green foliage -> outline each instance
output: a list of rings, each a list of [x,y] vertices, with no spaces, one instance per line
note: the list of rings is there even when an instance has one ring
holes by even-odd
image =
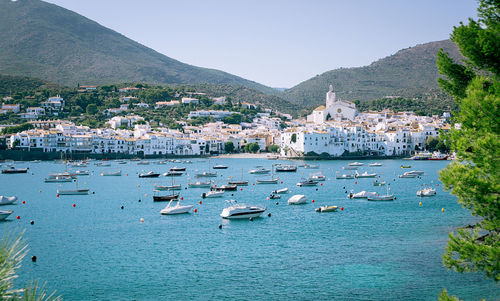
[[[291,142],[294,143],[296,143],[297,137],[296,133],[292,134],[291,138]]]
[[[449,296],[446,289],[443,289],[440,294],[438,298],[438,301],[460,301],[460,299],[455,296]]]
[[[440,87],[449,94],[457,98],[461,98],[465,97],[465,91],[472,78],[474,77],[474,73],[469,69],[462,65],[455,63],[451,57],[441,49],[440,49],[437,55],[437,61],[436,63],[440,74],[444,75],[449,79],[439,78],[437,80]]]
[[[96,104],[88,104],[86,108],[86,113],[89,115],[94,115],[98,113],[98,109]]]
[[[37,281],[22,289],[18,289],[14,288],[14,279],[18,278],[17,272],[21,266],[21,262],[27,253],[27,244],[22,241],[22,234],[16,237],[9,235],[3,237],[0,246],[0,298],[6,300],[62,300],[60,296],[55,296],[54,293],[48,295],[43,284],[40,288]]]
[[[255,153],[259,151],[260,149],[260,147],[258,143],[249,143],[245,145],[243,149],[245,151],[243,152],[251,153]]]
[[[445,142],[442,138],[443,137],[428,137],[426,141],[426,149],[431,152],[438,151],[442,153],[447,153],[450,151],[449,150]]]
[[[272,144],[267,147],[267,148],[269,152],[277,153],[280,152],[280,147],[278,145]]]
[[[223,119],[224,122],[228,124],[240,124],[242,121],[242,115],[240,114],[233,114],[229,116],[228,116]]]
[[[234,152],[235,148],[235,147],[232,141],[228,141],[226,142],[225,143],[224,148],[226,152],[230,153]]]
[[[452,37],[467,59],[468,69],[456,69],[457,72],[444,74],[450,83],[458,82],[472,70],[476,72],[466,88],[463,96],[459,93],[453,93],[461,109],[457,113],[454,121],[460,124],[460,130],[452,129],[447,137],[452,150],[456,151],[458,159],[440,172],[440,179],[451,193],[458,197],[458,202],[471,211],[471,214],[480,218],[472,229],[462,228],[451,234],[443,259],[445,266],[460,272],[484,272],[487,277],[500,282],[500,208],[499,204],[500,188],[500,83],[498,79],[500,72],[497,65],[500,60],[498,41],[500,34],[500,6],[497,0],[481,0],[480,4],[479,23],[471,20],[468,25],[462,24],[454,29]],[[496,47],[495,52],[490,46]]]
[[[436,81],[438,74],[436,64],[436,54],[440,48],[445,49],[453,58],[458,59],[462,57],[459,52],[457,46],[449,40],[443,40],[419,45],[401,50],[392,55],[374,62],[368,66],[356,68],[342,68],[329,71],[305,81],[290,89],[286,90],[283,96],[285,99],[302,107],[313,108],[325,103],[325,94],[330,84],[333,84],[337,97],[346,100],[358,100],[362,102],[381,98],[385,96],[400,96],[404,98],[411,98],[416,97],[430,101],[439,102],[451,98],[439,91]]]
[[[443,112],[449,112],[455,110],[457,107],[456,103],[451,99],[445,99],[441,101],[438,101],[426,99],[416,99],[394,98],[381,98],[383,99],[372,100],[365,102],[358,102],[357,105],[358,110],[363,111],[380,111],[386,109],[396,112],[407,111],[412,111],[416,114],[421,116],[424,115],[430,116],[435,115],[442,115]]]
[[[0,1],[0,52],[0,73],[35,77],[70,86],[93,84],[104,84],[124,82],[139,82],[181,84],[192,83],[213,83],[245,86],[266,93],[274,93],[275,89],[217,70],[192,66],[167,57],[93,21],[68,10],[43,1]],[[19,22],[19,20],[29,20],[29,22]]]
[[[32,124],[28,123],[23,123],[23,124],[15,126],[9,127],[7,127],[2,130],[2,134],[13,134],[34,128]]]

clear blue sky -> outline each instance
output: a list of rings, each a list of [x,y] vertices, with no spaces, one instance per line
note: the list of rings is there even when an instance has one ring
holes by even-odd
[[[82,1],[68,0],[49,0],[47,1],[74,11],[174,59],[197,66],[219,69],[273,87],[291,87],[309,78],[335,68],[363,66],[397,51],[414,45],[448,38],[453,26],[476,15],[477,2],[473,0],[336,0],[329,1],[259,0],[89,0]]]

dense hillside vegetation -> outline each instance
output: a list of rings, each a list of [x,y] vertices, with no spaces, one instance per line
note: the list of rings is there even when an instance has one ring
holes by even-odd
[[[24,0],[20,1],[0,0],[0,74],[34,77],[69,86],[80,84],[109,84],[123,82],[137,82],[175,84],[190,84],[205,83],[242,85],[267,93],[274,93],[274,89],[218,70],[202,68],[189,65],[163,55],[95,22],[64,8],[38,0]]]
[[[0,75],[0,96],[5,96],[16,93],[16,92],[21,91],[30,90],[34,90],[45,87],[57,87],[57,85],[49,83],[45,81],[39,79],[21,76],[16,76]]]
[[[419,97],[423,99],[439,101],[450,97],[438,92],[437,80],[438,74],[436,64],[436,56],[439,49],[443,48],[455,58],[460,58],[461,56],[455,44],[448,40],[443,40],[419,45],[401,50],[395,54],[379,60],[365,67],[353,68],[342,68],[326,72],[285,91],[284,98],[301,106],[313,107],[324,103],[326,93],[330,84],[334,84],[334,89],[340,99],[365,101],[382,98],[386,96]]]

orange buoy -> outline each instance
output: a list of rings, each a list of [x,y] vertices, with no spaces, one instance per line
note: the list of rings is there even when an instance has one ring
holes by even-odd
[[[344,209],[344,207],[341,207],[341,211],[345,210]]]
[[[314,201],[316,200],[312,200],[312,203],[316,202]]]
[[[145,194],[145,197],[147,197],[147,194]]]
[[[443,213],[445,211],[443,207],[441,210]]]
[[[267,200],[270,200],[269,196],[268,198],[267,196]]]
[[[419,206],[422,206],[422,202],[419,202]]]

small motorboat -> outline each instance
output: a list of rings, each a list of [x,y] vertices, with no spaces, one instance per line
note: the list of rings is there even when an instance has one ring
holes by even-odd
[[[277,184],[279,180],[279,178],[274,178],[272,179],[257,179],[256,182],[258,184]]]
[[[173,167],[169,169],[169,171],[174,172],[186,171],[186,167]]]
[[[422,197],[427,197],[434,196],[436,195],[436,191],[435,189],[430,187],[427,187],[417,191],[417,196]]]
[[[91,174],[88,172],[90,171],[84,170],[77,170],[73,173],[78,176],[83,176]]]
[[[142,173],[138,175],[140,179],[141,178],[155,178],[160,176],[160,174],[158,173],[152,172],[154,171],[150,171],[146,173]]]
[[[399,178],[415,178],[419,175],[415,174],[405,173],[403,175],[399,175]]]
[[[424,171],[413,170],[411,171],[406,172],[403,174],[411,174],[420,175],[424,174]]]
[[[102,176],[121,176],[122,174],[121,170],[119,171],[103,171],[99,174]]]
[[[170,200],[167,206],[159,212],[163,215],[168,215],[181,214],[188,213],[193,207],[193,205],[182,205],[180,204],[180,200]],[[177,202],[176,205],[172,205],[173,202]]]
[[[178,199],[179,195],[179,193],[175,194],[174,194],[159,196],[161,195],[155,195],[153,196],[153,200],[154,202],[169,201]],[[155,193],[159,192],[159,190],[155,190]]]
[[[276,194],[287,194],[289,190],[287,189],[289,188],[284,188],[276,190],[275,190],[271,193]]]
[[[142,160],[142,161],[137,162],[137,165],[149,165],[150,163],[150,162],[146,160]]]
[[[9,196],[11,197],[4,196],[0,196],[0,205],[8,205],[12,204],[18,200],[17,196]]]
[[[377,194],[373,196],[368,196],[367,199],[369,201],[393,201],[395,198],[394,194],[389,194],[389,189],[387,185],[387,191],[385,195],[379,195]]]
[[[307,169],[318,169],[319,167],[319,165],[308,164],[304,164],[303,167]]]
[[[115,162],[118,164],[127,164],[127,162],[123,160],[116,160]]]
[[[57,190],[57,194],[60,195],[88,195],[89,193],[89,189],[76,189],[74,190]]]
[[[327,176],[321,175],[313,175],[309,177],[308,180],[317,181],[325,181],[326,177]]]
[[[380,163],[371,163],[367,165],[370,167],[379,167],[383,165]]]
[[[334,212],[338,210],[338,206],[333,206],[335,205],[330,206],[326,205],[324,206],[322,206],[315,209],[316,212],[321,212],[319,213],[328,212]]]
[[[55,176],[57,177],[53,177],[45,178],[44,181],[46,183],[56,183],[71,182],[73,181],[73,177],[67,176]]]
[[[13,213],[13,211],[9,210],[0,210],[0,221],[2,221],[6,219],[9,215]]]
[[[164,165],[168,164],[168,161],[165,160],[161,160],[159,161],[155,164]]]
[[[344,170],[356,170],[359,168],[356,166],[345,166],[341,168]]]
[[[366,171],[361,174],[360,174],[356,172],[355,177],[358,178],[373,178],[377,176],[377,174],[375,173],[369,173]]]
[[[228,181],[228,184],[240,186],[248,186],[248,181]]]
[[[305,195],[293,195],[292,197],[288,199],[288,205],[296,205],[305,204],[307,203],[307,199]]]
[[[28,169],[29,168],[23,168],[25,169],[19,168],[14,168],[12,165],[11,167],[7,169],[3,169],[2,172],[4,174],[14,174],[23,173],[27,173]]]
[[[336,179],[354,179],[354,174],[343,174],[337,173],[336,175]]]
[[[277,194],[271,194],[269,197],[269,199],[280,199],[281,197],[281,195]]]
[[[317,186],[318,182],[317,181],[309,180],[303,180],[305,181],[298,182],[296,185],[300,187],[311,186]]]
[[[236,191],[237,189],[237,185],[231,184],[226,184],[228,185],[215,186],[211,188],[211,190],[220,191]]]
[[[276,172],[296,172],[297,170],[297,166],[293,165],[279,165],[277,166],[276,167]]]
[[[211,183],[210,181],[206,182],[204,182],[196,181],[198,182],[188,183],[188,187],[191,188],[209,188],[211,187]]]
[[[203,193],[201,194],[202,198],[214,198],[223,197],[224,195],[224,190],[212,191],[214,190]]]
[[[362,166],[365,164],[363,163],[357,162],[353,162],[348,164],[350,166]]]
[[[266,169],[263,167],[258,167],[249,171],[250,174],[267,174],[272,170]]]
[[[349,195],[348,194],[348,198],[354,199],[359,198],[367,198],[372,196],[376,196],[377,194],[376,192],[360,191],[362,192],[354,193],[351,191]]]
[[[213,169],[226,169],[229,167],[224,165],[218,164],[220,165],[217,165],[213,166]]]
[[[217,177],[217,173],[215,172],[204,172],[196,174],[197,177]]]
[[[448,155],[439,153],[433,153],[431,157],[427,160],[446,160],[448,159]]]
[[[174,177],[172,176],[182,176],[183,174],[183,172],[181,171],[169,171],[165,173],[162,175],[167,177],[170,176]]]
[[[239,204],[234,200],[226,201],[227,204],[220,215],[222,218],[229,219],[247,219],[260,217],[266,210],[266,207],[254,206],[250,206],[243,204]]]
[[[191,164],[194,162],[189,160],[185,160],[181,162],[187,164]]]
[[[377,179],[376,178],[373,182],[373,186],[381,186],[386,185],[386,182],[382,180],[380,181]]]
[[[176,185],[170,185],[166,186],[160,185],[155,185],[155,187],[157,190],[164,191],[181,190],[182,189],[182,185],[180,184]]]
[[[411,168],[411,165],[401,165],[401,168],[404,168],[402,169],[407,168]]]

